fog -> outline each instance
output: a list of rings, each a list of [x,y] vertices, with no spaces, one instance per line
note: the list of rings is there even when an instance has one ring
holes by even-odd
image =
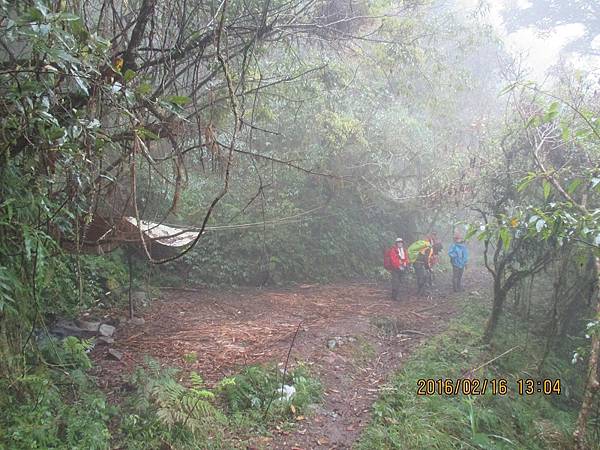
[[[600,272],[600,111],[599,107],[600,5],[593,0],[171,0],[0,1],[0,407],[0,448],[173,449],[286,448],[302,449],[599,448]]]

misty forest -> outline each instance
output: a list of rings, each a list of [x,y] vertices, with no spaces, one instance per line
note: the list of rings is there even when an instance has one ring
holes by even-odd
[[[600,5],[593,0],[0,0],[0,449],[600,449]]]

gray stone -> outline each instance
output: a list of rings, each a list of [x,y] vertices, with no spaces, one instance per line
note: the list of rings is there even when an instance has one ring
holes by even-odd
[[[97,332],[101,324],[101,322],[95,322],[97,321],[92,322],[83,320],[76,320],[75,323],[80,329],[91,332]]]
[[[128,322],[134,325],[140,326],[145,324],[145,319],[140,317],[135,317],[131,319]]]
[[[62,327],[58,327],[56,326],[49,329],[49,334],[55,337],[60,338],[64,338],[68,336],[74,335],[71,331]]]
[[[63,338],[69,336],[83,337],[84,338],[89,337],[93,337],[96,333],[96,331],[88,331],[79,327],[72,321],[63,319],[59,319],[50,330],[50,333],[58,337]]]
[[[75,331],[84,331],[76,325],[74,321],[62,319],[59,319],[55,324],[56,327],[62,328],[67,330],[71,329]]]
[[[115,340],[111,337],[101,336],[97,338],[97,344],[102,345],[109,345],[113,344]]]
[[[108,350],[108,355],[114,359],[120,361],[123,357],[123,353],[115,349],[112,349],[112,348]]]
[[[103,336],[110,337],[114,334],[115,330],[115,327],[110,325],[104,324],[102,324],[99,328],[99,334]]]

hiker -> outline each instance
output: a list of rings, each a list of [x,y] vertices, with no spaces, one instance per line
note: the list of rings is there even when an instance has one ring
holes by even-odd
[[[407,270],[409,262],[408,257],[408,253],[404,247],[404,243],[402,238],[397,238],[394,246],[393,246],[387,250],[384,256],[384,267],[391,272],[392,278],[392,299],[398,301],[400,297],[402,281]]]
[[[433,243],[428,239],[424,240],[419,240],[410,245],[408,249],[409,256],[409,260],[413,265],[415,272],[417,283],[417,295],[421,295],[424,291],[425,285],[428,284],[431,288],[432,284],[432,267],[438,262],[438,255],[442,248],[442,244],[438,242]]]
[[[431,231],[427,237],[426,240],[430,242],[432,249],[436,244],[440,244],[440,249],[436,252],[432,252],[429,257],[429,286],[432,287],[433,283],[433,276],[432,267],[439,263],[439,253],[441,250],[441,243],[439,240],[435,231]]]
[[[439,242],[439,241],[437,237],[437,232],[433,231],[431,231],[427,236],[425,239],[426,240],[433,246],[435,243]]]
[[[461,282],[465,267],[468,261],[468,250],[461,235],[457,234],[454,237],[454,242],[449,249],[448,254],[450,258],[453,270],[453,291],[458,292],[463,290]]]

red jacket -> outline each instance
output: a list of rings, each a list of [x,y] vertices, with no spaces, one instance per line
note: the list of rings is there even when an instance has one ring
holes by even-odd
[[[395,270],[407,267],[409,263],[408,257],[408,253],[407,249],[403,248],[403,258],[400,258],[398,246],[393,246],[386,251],[384,259],[384,267],[389,270]]]

